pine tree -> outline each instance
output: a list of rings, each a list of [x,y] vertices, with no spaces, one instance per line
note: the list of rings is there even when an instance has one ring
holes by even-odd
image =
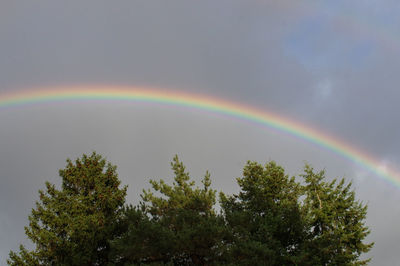
[[[227,195],[220,193],[221,212],[216,211],[216,191],[211,188],[211,180],[208,171],[202,181],[202,187],[196,187],[177,156],[171,164],[175,175],[173,184],[169,185],[164,181],[150,181],[152,188],[143,191],[142,200],[137,206],[123,206],[127,188],[120,188],[115,166],[108,163],[99,155],[93,154],[74,161],[68,160],[66,168],[60,171],[63,186],[59,189],[47,182],[45,191],[39,191],[40,198],[30,216],[26,234],[37,247],[30,252],[21,246],[19,254],[10,252],[9,265],[222,265],[365,265],[370,260],[360,260],[360,256],[370,250],[374,243],[366,243],[365,239],[370,232],[365,222],[368,207],[356,199],[350,183],[346,184],[345,179],[327,181],[324,171],[316,172],[307,164],[298,179],[287,175],[282,167],[273,162],[263,165],[249,161],[244,168],[242,177],[236,179],[240,188],[239,194]]]
[[[25,227],[26,236],[37,246],[33,251],[28,251],[21,245],[19,254],[11,251],[8,264],[13,265],[105,265],[108,261],[109,249],[109,240],[114,238],[118,230],[115,222],[121,213],[126,193],[126,187],[119,189],[120,183],[116,171],[116,167],[107,162],[99,155],[94,152],[91,156],[84,155],[74,163],[68,159],[66,168],[59,171],[62,181],[62,189],[57,189],[54,184],[46,183],[46,191],[39,190],[39,199],[29,218],[29,226]]]
[[[229,228],[234,236],[233,240],[228,246],[226,255],[231,264],[252,265],[259,265],[262,261],[267,265],[293,265],[298,253],[298,248],[305,236],[304,225],[301,216],[301,210],[299,200],[301,193],[301,187],[293,178],[289,178],[284,172],[283,168],[271,162],[263,166],[254,162],[248,162],[243,171],[243,177],[236,179],[241,189],[239,194],[228,197],[221,193],[221,200],[225,218]]]
[[[208,172],[202,181],[203,188],[194,188],[195,182],[191,180],[182,163],[176,156],[171,164],[175,175],[174,182],[172,186],[162,180],[158,182],[151,179],[152,190],[143,190],[142,201],[139,206],[127,208],[125,213],[126,217],[124,223],[127,231],[113,242],[114,254],[117,264],[129,263],[138,264],[144,263],[149,264],[153,263],[164,264],[171,263],[177,265],[205,265],[218,260],[219,250],[226,230],[222,218],[217,215],[214,209],[216,201],[216,191],[210,188],[211,182]]]
[[[251,265],[364,265],[370,260],[359,260],[360,255],[369,251],[373,244],[363,242],[370,231],[365,224],[367,206],[356,200],[354,191],[351,190],[351,183],[345,185],[344,179],[337,183],[337,179],[326,183],[324,170],[316,174],[311,167],[306,164],[302,183],[284,174],[283,168],[271,162],[263,166],[254,162],[248,162],[243,171],[243,177],[236,179],[241,189],[240,194],[227,197],[221,193],[222,207],[227,224],[233,235],[233,240],[226,245],[226,257],[232,264]]]
[[[361,254],[369,251],[372,247],[373,243],[364,243],[363,241],[370,232],[364,221],[365,221],[368,207],[355,199],[355,192],[351,189],[352,183],[345,184],[344,178],[339,181],[335,179],[330,182],[325,181],[325,175],[324,170],[316,174],[311,167],[306,164],[305,173],[301,176],[305,179],[304,192],[305,198],[303,206],[304,216],[307,226],[307,238],[303,246],[305,255],[302,261],[315,265],[365,265],[371,259],[363,260],[358,260]]]

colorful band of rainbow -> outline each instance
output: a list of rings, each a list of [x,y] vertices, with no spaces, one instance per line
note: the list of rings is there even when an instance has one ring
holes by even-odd
[[[166,105],[178,106],[209,111],[253,122],[284,132],[320,146],[340,155],[358,164],[399,188],[400,188],[400,174],[395,170],[388,168],[382,168],[378,160],[346,143],[314,129],[272,113],[255,109],[251,107],[232,102],[191,94],[185,94],[181,92],[173,92],[148,88],[101,86],[78,86],[73,87],[58,87],[50,89],[37,89],[0,94],[0,108],[50,102],[63,102],[68,101],[95,100],[118,101],[156,103]]]

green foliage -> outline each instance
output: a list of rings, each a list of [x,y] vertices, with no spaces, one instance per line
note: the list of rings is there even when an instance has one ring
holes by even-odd
[[[113,241],[114,257],[117,264],[131,263],[133,264],[150,263],[189,265],[193,264],[204,265],[217,260],[226,230],[222,217],[218,216],[213,208],[216,202],[216,191],[210,188],[210,177],[208,172],[202,181],[203,188],[194,188],[195,183],[190,178],[182,163],[175,156],[172,166],[175,176],[173,186],[168,185],[162,179],[158,182],[151,180],[150,182],[154,191],[148,190],[143,191],[141,204],[137,207],[128,207],[125,212],[125,219],[123,223],[127,229],[122,236]]]
[[[211,188],[210,176],[207,172],[198,188],[176,156],[171,164],[174,174],[174,180],[171,186],[162,180],[158,181],[150,180],[151,189],[143,190],[141,202],[135,206],[130,205],[123,207],[126,188],[119,189],[120,182],[115,172],[115,166],[108,164],[98,155],[94,153],[89,157],[85,155],[74,164],[68,159],[66,169],[59,171],[63,181],[61,190],[57,190],[54,185],[46,183],[46,192],[39,191],[40,199],[29,218],[30,223],[25,232],[36,245],[36,249],[30,252],[21,246],[19,254],[11,252],[8,263],[14,265],[223,265],[365,265],[369,260],[359,260],[360,256],[370,250],[373,244],[364,242],[370,232],[365,222],[368,207],[356,199],[350,183],[346,184],[344,179],[327,182],[323,171],[317,173],[307,164],[299,180],[286,174],[283,168],[272,162],[262,165],[249,161],[244,168],[242,177],[236,179],[240,189],[239,194],[227,195],[220,193],[220,212],[216,211],[216,191]]]
[[[367,206],[355,200],[355,193],[351,189],[351,183],[345,185],[345,180],[341,179],[338,183],[336,179],[328,183],[324,181],[324,172],[315,173],[311,167],[306,164],[305,172],[302,176],[306,183],[304,187],[304,194],[306,197],[303,205],[304,219],[307,223],[307,238],[304,244],[305,254],[304,260],[315,265],[365,265],[369,260],[359,261],[358,259],[361,254],[369,251],[372,247],[373,243],[367,244],[362,242],[370,232],[364,222],[367,212]]]
[[[301,186],[295,182],[294,178],[290,178],[284,174],[284,170],[272,162],[268,164],[264,167],[254,162],[248,162],[244,169],[242,178],[238,178],[237,181],[241,189],[240,194],[227,197],[221,193],[221,201],[226,221],[235,236],[233,242],[228,250],[229,258],[232,262],[238,262],[242,264],[258,264],[262,261],[266,262],[270,265],[284,265],[293,264],[298,254],[298,248],[305,234],[303,222],[301,218],[301,210],[298,200],[301,193]]]
[[[67,160],[67,165],[65,169],[59,171],[62,181],[62,189],[58,190],[54,185],[46,182],[46,191],[39,190],[40,201],[36,202],[36,206],[29,217],[29,226],[25,228],[26,235],[37,246],[34,251],[29,252],[21,246],[19,255],[11,251],[8,263],[12,265],[103,265],[108,262],[109,245],[108,240],[113,238],[117,231],[115,220],[120,216],[125,199],[126,187],[119,189],[120,182],[115,171],[116,167],[106,162],[100,155],[94,153],[90,156],[83,155],[81,159],[77,159],[74,164],[71,160]]]
[[[263,166],[254,162],[248,162],[243,171],[243,177],[236,179],[241,189],[240,194],[227,197],[221,193],[221,201],[226,221],[235,236],[227,249],[228,257],[232,264],[255,265],[365,265],[369,260],[357,260],[361,254],[370,250],[373,244],[367,244],[363,242],[369,231],[364,223],[367,207],[355,200],[355,196],[350,184],[346,185],[343,178],[337,185],[336,179],[329,183],[324,181],[325,177],[324,172],[315,173],[311,167],[306,165],[302,183],[296,182],[295,178],[289,178],[281,167],[272,162]]]

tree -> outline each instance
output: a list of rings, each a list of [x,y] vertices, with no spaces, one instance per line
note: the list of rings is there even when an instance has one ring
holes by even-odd
[[[299,201],[301,194],[301,186],[293,179],[284,174],[284,170],[273,162],[268,163],[265,167],[255,162],[248,162],[243,171],[243,177],[236,179],[241,189],[239,194],[228,197],[221,193],[221,199],[222,207],[226,221],[233,234],[234,238],[227,251],[227,257],[232,264],[239,263],[243,265],[259,265],[262,261],[269,265],[295,265],[297,256],[299,256],[299,247],[305,237],[305,227],[302,219],[301,208]]]
[[[125,232],[112,242],[114,263],[121,265],[158,264],[175,265],[216,265],[220,264],[241,265],[365,265],[369,260],[359,260],[360,255],[369,251],[372,245],[364,242],[365,237],[370,233],[364,223],[367,207],[356,200],[350,184],[345,185],[345,180],[326,182],[324,172],[315,173],[307,164],[300,181],[285,174],[285,170],[274,162],[270,162],[263,166],[255,162],[248,162],[243,171],[243,176],[237,179],[240,189],[240,193],[229,196],[220,193],[221,212],[217,214],[214,209],[216,192],[209,188],[211,183],[208,172],[203,180],[204,189],[193,188],[194,184],[180,161],[175,157],[172,165],[175,175],[175,183],[171,186],[162,181],[150,181],[154,191],[144,191],[142,203],[135,207],[126,208],[122,224]]]
[[[311,167],[306,164],[305,172],[302,176],[305,181],[304,192],[305,198],[303,205],[304,220],[306,221],[307,236],[304,246],[305,255],[303,260],[315,265],[365,265],[371,259],[363,260],[358,260],[361,254],[369,251],[372,247],[373,243],[364,243],[363,241],[370,232],[364,221],[367,213],[367,206],[355,200],[355,193],[351,188],[351,183],[345,184],[344,178],[339,181],[336,178],[329,182],[324,181],[325,177],[324,170],[316,174]]]
[[[218,216],[213,208],[216,202],[216,191],[209,188],[211,183],[208,171],[202,181],[203,188],[194,188],[194,183],[182,164],[176,156],[171,164],[175,175],[173,186],[166,184],[163,180],[157,181],[151,180],[152,190],[143,190],[141,205],[134,207],[128,207],[125,211],[125,217],[124,221],[125,233],[116,239],[112,244],[115,263],[123,265],[127,263],[138,264],[149,264],[153,263],[162,264],[189,265],[203,265],[217,262],[226,231],[222,217]]]
[[[216,191],[211,188],[211,180],[208,171],[202,181],[202,187],[196,187],[182,163],[176,156],[171,164],[175,175],[173,184],[169,185],[164,181],[150,181],[151,189],[143,190],[142,201],[137,205],[123,206],[127,187],[120,189],[115,166],[106,163],[100,155],[94,153],[89,157],[85,155],[74,163],[67,159],[67,167],[59,172],[62,179],[62,187],[59,191],[51,183],[46,183],[46,192],[39,191],[40,200],[32,211],[26,233],[36,246],[36,250],[30,251],[21,246],[19,255],[11,251],[8,263],[13,265],[221,265],[365,265],[370,260],[361,260],[360,256],[372,248],[373,243],[366,243],[365,239],[370,232],[365,222],[368,207],[356,199],[350,183],[346,183],[344,179],[327,181],[324,171],[316,172],[307,164],[303,173],[297,178],[288,176],[282,167],[273,162],[263,165],[250,161],[245,165],[242,177],[236,179],[240,189],[237,194],[227,195],[220,193],[220,212],[216,211]]]
[[[94,152],[90,156],[84,155],[74,163],[68,159],[66,168],[59,171],[62,181],[62,186],[60,190],[53,185],[46,181],[46,191],[39,190],[39,199],[29,218],[29,226],[25,227],[26,236],[37,246],[33,251],[28,251],[21,245],[19,254],[10,251],[9,265],[107,265],[110,248],[109,240],[114,238],[119,229],[115,222],[122,213],[122,207],[125,201],[126,187],[119,188],[120,184],[116,171],[116,167],[107,162],[99,155]]]
[[[306,165],[302,183],[284,174],[283,168],[271,162],[263,166],[254,162],[248,162],[243,171],[243,177],[236,179],[241,189],[240,194],[227,197],[221,193],[221,201],[225,219],[227,224],[234,236],[233,240],[227,247],[228,258],[233,264],[254,265],[264,264],[269,265],[364,265],[370,260],[359,260],[360,255],[370,250],[374,243],[364,243],[364,239],[370,232],[364,222],[366,215],[367,206],[355,200],[355,193],[351,189],[351,183],[346,185],[343,178],[338,184],[336,179],[330,182],[324,181],[325,177],[324,171],[315,174],[311,167]]]

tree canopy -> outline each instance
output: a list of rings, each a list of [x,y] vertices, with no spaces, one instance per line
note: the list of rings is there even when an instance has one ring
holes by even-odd
[[[239,194],[227,197],[222,194],[221,199],[223,214],[228,227],[234,234],[233,242],[227,248],[230,260],[244,265],[259,264],[264,261],[268,265],[364,265],[370,260],[358,260],[361,254],[369,251],[373,244],[363,242],[369,231],[365,224],[367,206],[355,200],[355,193],[351,189],[351,183],[345,185],[345,180],[341,178],[339,182],[335,179],[330,182],[325,181],[325,175],[324,171],[316,173],[310,166],[306,165],[301,182],[293,177],[289,178],[281,167],[274,162],[270,162],[263,166],[255,162],[248,162],[243,171],[243,177],[236,179],[241,189]]]
[[[296,178],[288,176],[282,167],[273,162],[262,165],[256,162],[247,162],[237,182],[240,188],[237,194],[227,195],[221,192],[217,202],[217,191],[211,188],[211,176],[207,171],[198,188],[177,156],[171,164],[175,180],[170,184],[162,180],[150,180],[151,189],[143,190],[140,202],[136,205],[125,205],[126,187],[120,188],[115,166],[108,163],[98,154],[94,153],[90,156],[84,155],[74,163],[68,159],[66,168],[60,171],[62,186],[60,190],[50,183],[46,183],[46,192],[39,190],[39,199],[29,218],[29,226],[25,228],[28,236],[37,247],[31,252],[21,246],[19,253],[10,252],[9,265],[221,265],[365,265],[369,260],[360,260],[361,255],[369,251],[373,244],[364,242],[370,231],[365,224],[367,206],[356,199],[350,183],[343,179],[327,181],[324,171],[317,172],[306,164],[303,173]]]
[[[29,252],[21,245],[19,255],[10,251],[10,258],[7,262],[11,265],[106,265],[110,248],[109,241],[115,237],[118,230],[115,222],[122,213],[122,208],[125,202],[126,188],[119,188],[120,183],[116,171],[116,167],[105,161],[100,155],[94,153],[90,156],[85,155],[73,162],[68,159],[66,168],[59,171],[59,175],[62,179],[62,189],[57,189],[54,184],[46,183],[46,191],[39,190],[39,199],[29,218],[29,226],[25,227],[26,236],[36,245],[35,250]]]

